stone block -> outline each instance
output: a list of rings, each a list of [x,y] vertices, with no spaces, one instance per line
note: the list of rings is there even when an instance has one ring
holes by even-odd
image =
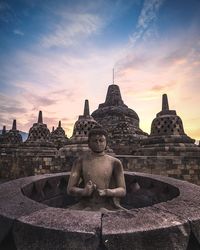
[[[114,214],[110,213],[104,215],[102,219],[102,241],[105,246],[105,249],[112,250],[124,250],[131,249],[144,250],[166,249],[164,250],[181,249],[186,249],[188,242],[190,232],[189,223],[175,215],[165,212],[160,209],[148,208],[144,208],[139,210],[133,210],[125,212],[118,212]]]
[[[32,177],[30,178],[25,179],[27,180],[21,179],[13,181],[2,184],[1,183],[0,196],[0,242],[4,239],[11,229],[14,222],[17,218],[23,215],[25,215],[42,208],[45,208],[46,206],[42,204],[34,202],[23,195],[20,188],[23,183],[28,184],[31,180],[35,180],[37,178]]]
[[[72,210],[52,208],[48,208],[36,212],[18,219],[14,226],[14,238],[16,243],[17,249],[24,250],[38,250],[38,247],[43,250],[92,250],[97,249],[100,243],[101,215],[101,213],[97,212],[78,211]]]

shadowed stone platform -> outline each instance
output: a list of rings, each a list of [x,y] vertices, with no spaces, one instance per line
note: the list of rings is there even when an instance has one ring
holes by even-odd
[[[25,250],[43,249],[46,250],[83,249],[100,250],[111,249],[115,250],[136,249],[146,250],[165,249],[180,249],[191,250],[200,249],[200,187],[189,183],[170,178],[147,174],[127,172],[125,172],[125,177],[127,189],[127,194],[121,203],[128,211],[103,212],[105,213],[97,212],[70,210],[63,208],[78,202],[74,198],[66,194],[66,189],[69,176],[69,173],[63,173],[29,177],[8,182],[0,185],[0,249],[7,249],[12,250],[16,249]]]

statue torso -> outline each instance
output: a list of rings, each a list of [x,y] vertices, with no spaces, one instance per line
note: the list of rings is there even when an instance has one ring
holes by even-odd
[[[102,155],[97,157],[97,156],[92,154],[88,154],[87,157],[83,158],[82,167],[82,171],[83,179],[87,182],[90,180],[97,185],[97,189],[104,189],[109,188],[113,172],[114,163],[113,161],[113,157],[112,157],[108,155]]]

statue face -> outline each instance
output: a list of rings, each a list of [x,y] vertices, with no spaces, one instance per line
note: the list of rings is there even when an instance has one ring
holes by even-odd
[[[89,143],[88,144],[92,151],[96,153],[100,153],[104,151],[106,147],[106,137],[103,135],[92,135],[89,140]]]

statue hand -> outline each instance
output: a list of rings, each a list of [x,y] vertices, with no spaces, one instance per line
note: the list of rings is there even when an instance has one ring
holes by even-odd
[[[96,186],[91,180],[87,182],[84,189],[84,196],[90,196],[96,188]]]
[[[98,190],[99,196],[107,196],[107,189],[100,189]]]

